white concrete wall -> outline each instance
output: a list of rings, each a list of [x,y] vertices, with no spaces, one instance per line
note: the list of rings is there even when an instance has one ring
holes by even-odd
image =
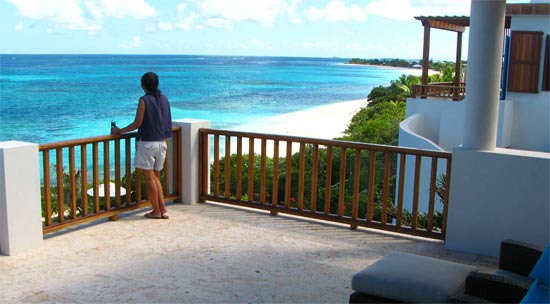
[[[39,165],[37,144],[15,141],[0,142],[0,254],[12,255],[27,250],[39,247],[42,243],[43,238],[42,227]]]
[[[429,139],[440,147],[447,151],[451,151],[455,147],[462,143],[464,127],[464,102],[456,102],[448,100],[434,99],[426,99],[408,98],[407,103],[406,118],[418,113],[422,113],[424,117],[422,124],[422,128],[415,128],[415,132],[425,138]],[[401,137],[400,139],[400,147],[401,145]]]
[[[543,67],[544,61],[541,55],[541,65],[539,77],[539,94],[529,93],[506,92],[506,99],[514,100],[514,112],[511,141],[511,148],[517,149],[550,152],[550,92],[546,91],[541,91]],[[550,33],[550,16],[536,16],[534,15],[522,16],[513,15],[511,22],[511,27],[512,31],[516,30],[527,31],[540,31],[544,32],[541,54],[544,54],[545,36]]]
[[[500,242],[505,239],[513,239],[542,246],[550,240],[549,206],[550,202],[550,154],[546,153],[505,149],[498,149],[494,151],[481,151],[454,149],[453,156],[450,201],[447,226],[446,245],[449,249],[498,257]]]
[[[417,113],[400,122],[399,139],[399,146],[430,150],[446,151],[431,140],[420,135],[426,126],[426,115],[423,113]],[[421,161],[421,174],[419,188],[419,212],[427,212],[429,204],[429,186],[431,171],[431,159],[423,157]],[[414,187],[415,165],[416,157],[412,156],[407,156],[405,166],[405,179],[403,192],[404,196],[404,208],[412,213],[413,196],[414,192]],[[446,165],[445,161],[438,161],[438,176],[446,171]],[[397,166],[397,172],[400,172],[400,162],[398,157]],[[436,208],[441,211],[441,205],[436,203]],[[395,201],[397,201],[397,190],[395,196]],[[400,188],[397,184],[396,189]]]
[[[193,119],[173,120],[173,126],[180,126],[182,129],[181,135],[182,151],[182,160],[181,164],[182,176],[181,186],[182,192],[182,203],[187,204],[199,203],[199,191],[198,187],[199,181],[199,135],[198,130],[201,128],[210,128],[211,124],[210,121]]]
[[[497,147],[507,148],[511,146],[512,133],[513,125],[514,103],[509,100],[501,100],[499,103],[499,117],[497,129]]]

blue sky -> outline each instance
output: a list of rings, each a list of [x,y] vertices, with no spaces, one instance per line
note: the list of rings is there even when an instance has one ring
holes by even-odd
[[[329,57],[392,58],[418,59],[422,57],[423,27],[413,16],[444,15],[469,15],[470,0],[194,0],[0,0],[0,34],[3,41],[0,47],[0,53],[113,54],[183,54]],[[454,60],[456,44],[456,33],[432,29],[431,57],[436,60]],[[466,57],[468,40],[465,35],[463,53]]]

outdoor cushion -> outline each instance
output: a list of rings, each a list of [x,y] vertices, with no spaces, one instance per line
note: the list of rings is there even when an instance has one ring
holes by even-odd
[[[468,274],[478,269],[471,266],[418,255],[392,251],[365,269],[355,274],[352,279],[352,289],[362,293],[394,300],[409,302],[446,302],[452,296],[464,289],[465,279]]]
[[[523,282],[527,284],[528,285],[530,285],[534,280],[528,277],[514,272],[501,269],[497,269],[494,273],[494,275],[501,276],[506,278]]]
[[[547,286],[549,286],[550,284],[550,244],[547,244],[542,254],[529,275],[529,277],[533,279],[537,279]]]

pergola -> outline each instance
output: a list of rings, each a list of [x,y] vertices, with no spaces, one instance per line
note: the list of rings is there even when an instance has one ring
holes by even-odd
[[[446,86],[447,83],[438,85],[436,89],[431,91],[438,95],[442,92],[446,92],[443,95],[454,98],[452,100],[462,100],[465,89],[460,81],[461,69],[462,43],[462,37],[465,30],[470,25],[470,17],[466,16],[419,16],[414,18],[420,21],[424,27],[423,56],[422,69],[422,84],[420,87],[420,92],[416,92],[416,95],[419,95],[423,98],[427,98],[429,88],[428,81],[429,60],[430,46],[430,32],[432,28],[456,32],[457,36],[455,75],[453,83]],[[510,18],[506,16],[505,24],[505,28],[509,28],[510,24]]]

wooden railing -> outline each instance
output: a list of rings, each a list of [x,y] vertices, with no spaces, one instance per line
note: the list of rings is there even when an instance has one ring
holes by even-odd
[[[136,133],[104,136],[44,144],[40,145],[41,161],[43,232],[48,233],[74,225],[92,221],[107,217],[115,221],[120,213],[144,207],[150,204],[145,197],[145,180],[140,169],[133,171],[133,150],[135,146]],[[181,158],[180,127],[175,127],[173,138],[168,141],[168,150],[164,168],[161,172],[165,201],[177,200],[181,198],[180,182],[181,178]],[[114,189],[114,196],[110,191]]]
[[[414,85],[413,88],[412,97],[417,98],[426,98],[431,97],[451,99],[456,101],[463,100],[465,95],[465,85],[466,84],[462,83],[458,86],[453,85],[455,84],[448,82],[443,83],[432,83],[425,85]]]
[[[348,224],[353,229],[362,226],[440,239],[445,237],[451,171],[451,153],[427,151],[389,146],[330,140],[207,129],[200,129],[200,174],[199,187],[201,201],[212,201],[267,210],[273,215],[281,212],[306,217]],[[428,189],[422,189],[423,162],[428,165]],[[421,192],[428,190],[428,202],[420,202]],[[412,172],[405,171],[412,164]],[[407,197],[410,191],[413,197]],[[423,210],[422,205],[428,206]]]

